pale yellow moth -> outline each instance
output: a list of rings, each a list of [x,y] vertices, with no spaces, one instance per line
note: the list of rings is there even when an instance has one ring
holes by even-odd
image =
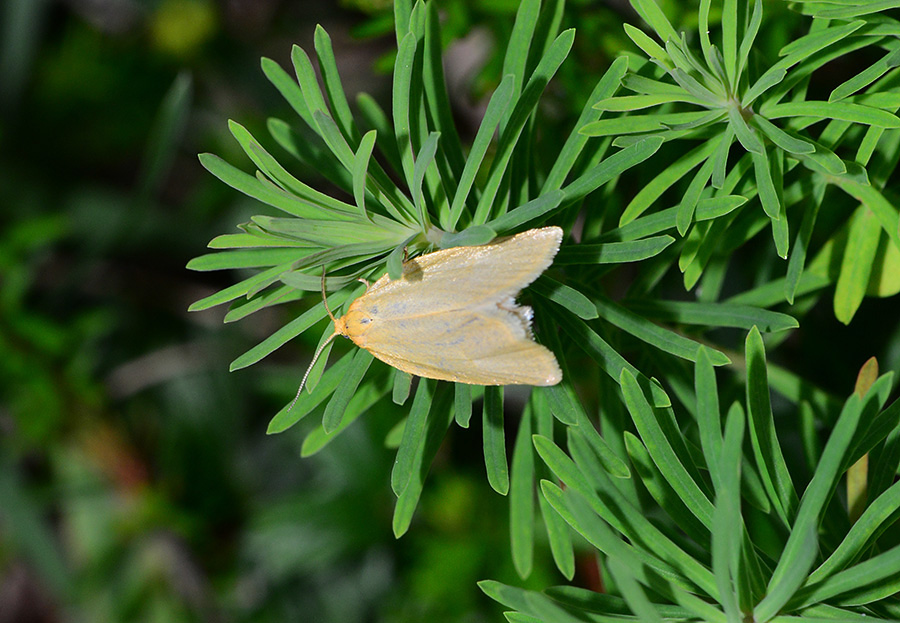
[[[364,294],[352,302],[346,314],[337,319],[327,310],[334,323],[334,332],[328,341],[342,334],[382,361],[402,371],[421,377],[479,385],[502,385],[515,384],[549,386],[561,382],[562,372],[552,352],[532,339],[531,328],[532,309],[515,303],[516,295],[549,267],[560,246],[563,231],[556,226],[529,230],[482,246],[455,247],[415,257],[403,263],[402,277],[392,280],[386,274],[368,288]]]

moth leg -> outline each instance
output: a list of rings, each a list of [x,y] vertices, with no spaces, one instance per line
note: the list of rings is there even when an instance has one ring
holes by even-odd
[[[357,278],[357,280],[365,285],[367,290],[371,287],[371,283],[367,280],[363,278]]]

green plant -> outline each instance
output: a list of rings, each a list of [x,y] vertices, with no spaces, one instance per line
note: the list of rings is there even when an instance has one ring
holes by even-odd
[[[231,122],[231,131],[258,170],[254,177],[207,153],[200,160],[220,180],[288,215],[258,217],[209,243],[217,251],[189,263],[196,270],[254,269],[252,276],[192,305],[195,310],[231,302],[226,321],[240,320],[268,306],[313,297],[309,309],[232,363],[233,370],[250,366],[326,318],[318,290],[323,279],[334,311],[363,292],[349,287],[357,279],[399,274],[404,254],[483,242],[549,221],[572,233],[550,270],[529,288],[540,340],[556,353],[565,374],[561,385],[530,390],[508,466],[502,389],[419,380],[407,415],[397,421],[386,442],[398,448],[390,483],[397,496],[393,531],[400,537],[409,527],[432,460],[452,420],[468,428],[474,400],[483,399],[483,448],[489,484],[510,499],[511,556],[521,577],[531,573],[539,509],[556,566],[568,580],[575,574],[574,534],[597,549],[609,595],[567,587],[536,593],[489,582],[481,588],[510,609],[510,621],[673,620],[735,621],[896,619],[900,571],[896,529],[899,402],[886,406],[894,376],[865,367],[852,396],[844,404],[789,369],[766,363],[762,332],[774,349],[833,284],[835,317],[849,324],[867,294],[884,297],[900,292],[900,233],[890,180],[900,154],[898,23],[887,11],[898,3],[798,2],[799,12],[780,12],[792,42],[757,44],[768,23],[761,2],[722,1],[719,43],[713,44],[710,0],[699,2],[697,44],[673,27],[653,0],[630,2],[660,39],[626,25],[627,36],[650,58],[623,52],[599,80],[565,140],[542,131],[540,97],[572,49],[574,31],[560,29],[566,14],[563,2],[520,2],[497,86],[470,147],[465,149],[454,125],[443,80],[437,10],[433,2],[395,1],[396,55],[390,116],[365,94],[357,98],[362,124],[351,113],[326,32],[317,28],[315,45],[324,91],[306,53],[296,46],[291,53],[297,80],[266,58],[262,70],[300,116],[302,128],[274,118],[267,126],[276,144],[342,191],[327,196],[296,178],[240,125]],[[330,343],[309,375],[309,391],[274,415],[268,432],[281,432],[315,412],[322,417],[302,442],[304,456],[317,452],[379,400],[409,401],[410,376],[377,363],[366,350],[351,350],[326,370]],[[819,99],[821,73],[843,59],[867,59],[880,56]],[[778,410],[801,425],[778,429],[769,394],[773,389],[789,404]],[[848,501],[834,494],[852,464]],[[820,449],[815,426],[833,429]],[[806,457],[783,438],[796,432]],[[734,330],[749,331],[742,356]],[[714,365],[730,370],[719,388]],[[756,240],[769,225],[775,244]],[[638,185],[626,206],[616,198]],[[731,404],[723,427],[719,402]],[[677,299],[696,287],[694,301]]]

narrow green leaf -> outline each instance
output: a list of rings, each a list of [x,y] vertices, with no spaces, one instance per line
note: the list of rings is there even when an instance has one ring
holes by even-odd
[[[651,59],[656,61],[665,69],[672,69],[672,62],[665,50],[649,36],[639,29],[629,24],[625,23],[623,26],[626,34],[635,44],[639,48]]]
[[[631,615],[627,606],[621,598],[607,593],[600,593],[579,587],[562,585],[547,588],[543,592],[554,600],[569,608],[579,611],[602,612],[606,615]],[[666,617],[672,619],[687,619],[691,618],[691,613],[685,609],[674,605],[657,604],[658,611]],[[627,560],[628,556],[619,556],[619,557]]]
[[[601,113],[595,111],[591,103],[597,101],[611,97],[618,89],[628,67],[628,57],[620,56],[611,64],[590,95],[574,127],[579,128],[597,119]],[[543,195],[550,191],[559,189],[572,169],[589,138],[580,132],[570,132],[545,181],[540,194]]]
[[[647,389],[653,398],[654,406],[670,406],[671,401],[661,386],[655,381],[647,378],[629,363],[583,321],[567,313],[561,313],[557,318],[561,325],[572,338],[576,344],[598,363],[601,369],[605,372],[614,380],[618,382],[622,369],[626,369],[640,381],[641,385]]]
[[[261,60],[261,66],[264,73],[268,79],[276,88],[282,96],[309,127],[313,127],[313,122],[311,113],[307,105],[300,87],[296,80],[292,79],[277,62],[264,56]]]
[[[267,429],[267,434],[275,434],[283,432],[307,415],[333,393],[344,378],[351,365],[356,353],[349,352],[324,372],[314,391],[308,393],[304,392],[297,398],[296,403],[292,401],[284,406],[271,420]]]
[[[408,485],[416,467],[417,459],[421,458],[422,449],[425,445],[427,432],[427,416],[432,404],[434,387],[432,381],[420,378],[409,414],[404,428],[401,442],[391,475],[391,487],[395,494],[399,497]]]
[[[802,599],[797,600],[800,607],[818,603],[828,600],[832,600],[837,596],[845,593],[856,592],[900,573],[900,546],[896,546],[875,556],[831,576],[819,583],[806,589],[801,593]],[[893,588],[893,593],[898,589]]]
[[[565,196],[564,191],[556,190],[534,199],[511,210],[505,214],[485,224],[491,230],[500,232],[514,230],[529,222],[544,218],[559,207]]]
[[[463,246],[477,246],[489,243],[497,236],[496,232],[488,226],[482,225],[470,227],[458,233],[444,233],[438,244],[439,248],[444,249]]]
[[[416,55],[417,40],[414,33],[409,32],[403,38],[399,45],[394,67],[392,95],[392,113],[395,137],[401,157],[402,169],[406,183],[409,187],[413,187],[413,177],[412,124],[410,106],[417,106],[418,102],[411,101],[412,88],[411,83],[413,78]]]
[[[752,306],[726,303],[708,303],[681,301],[649,300],[625,301],[628,308],[640,314],[668,322],[702,326],[742,328],[748,330],[755,326],[762,332],[770,333],[799,327],[798,321],[789,315]]]
[[[188,308],[189,312],[205,310],[234,300],[243,296],[249,296],[248,292],[256,292],[278,281],[279,275],[290,269],[291,263],[278,265],[254,275],[195,302]],[[190,269],[190,261],[188,266]]]
[[[816,149],[814,145],[807,141],[796,138],[774,125],[761,115],[755,115],[751,120],[753,124],[757,127],[776,145],[787,152],[793,154],[808,154],[815,153]]]
[[[743,73],[747,63],[751,56],[753,49],[753,45],[757,36],[762,19],[763,13],[763,4],[762,0],[754,0],[750,21],[742,38],[738,55],[738,68],[736,74],[737,79],[731,84],[735,85],[739,84],[739,80]]]
[[[702,53],[707,65],[713,67],[713,57],[712,46],[709,35],[709,13],[711,0],[701,0],[698,15],[698,34]],[[724,74],[721,78],[725,78]]]
[[[713,172],[711,178],[711,183],[714,188],[718,189],[722,189],[725,183],[727,164],[731,146],[735,137],[734,131],[730,124],[729,124],[722,133],[721,138],[715,150]]]
[[[488,177],[477,205],[473,220],[473,224],[484,224],[491,218],[494,204],[502,182],[506,175],[508,165],[523,128],[531,115],[547,85],[569,53],[574,40],[574,29],[569,29],[559,35],[542,58],[533,72],[508,117],[508,122],[501,135]]]
[[[323,83],[331,105],[331,109],[345,138],[352,146],[359,142],[359,132],[356,126],[345,94],[343,89],[333,51],[330,37],[321,25],[317,25],[315,31],[314,42]]]
[[[561,249],[554,261],[554,265],[580,265],[615,264],[640,261],[656,256],[672,244],[676,240],[669,235],[662,235],[629,242],[614,242],[610,243],[569,245]]]
[[[365,201],[365,197],[367,180],[367,171],[376,140],[377,134],[377,130],[371,130],[364,135],[354,158],[354,165],[352,170],[353,184],[353,193],[355,201],[360,213],[364,218],[368,219]]]
[[[655,132],[666,128],[683,124],[691,124],[697,120],[707,122],[721,113],[717,111],[690,111],[692,112],[663,113],[616,117],[617,118],[601,119],[587,124],[580,128],[579,132],[588,136],[598,137],[611,135],[616,136],[627,134],[637,134]]]
[[[503,496],[509,492],[509,471],[506,453],[506,443],[504,429],[503,398],[503,388],[496,386],[485,387],[483,406],[483,447],[488,481],[492,488]]]
[[[744,149],[753,154],[763,154],[765,149],[761,140],[754,129],[749,126],[743,116],[740,110],[734,107],[729,107],[727,112],[731,128]]]
[[[302,297],[303,293],[294,288],[289,285],[285,285],[265,292],[258,292],[252,296],[249,300],[233,303],[223,320],[224,323],[228,323],[243,319],[256,312],[272,306],[298,300]]]
[[[235,190],[261,202],[279,209],[293,216],[301,218],[312,218],[321,217],[323,205],[333,209],[340,203],[333,200],[319,204],[318,197],[314,193],[306,200],[293,194],[286,192],[273,184],[267,185],[262,183],[259,179],[240,170],[226,162],[217,156],[208,153],[199,155],[200,162],[210,173]]]
[[[605,439],[601,436],[587,416],[583,409],[579,408],[577,415],[577,426],[569,429],[575,438],[573,442],[577,444],[583,440],[596,458],[598,462],[591,462],[592,466],[597,467],[591,473],[595,473],[597,469],[602,469],[615,478],[624,479],[631,478],[631,472],[626,462],[613,450]]]
[[[425,98],[435,130],[444,137],[441,153],[445,157],[450,170],[444,177],[447,181],[452,180],[458,181],[466,160],[454,120],[443,70],[442,46],[438,8],[435,3],[429,3],[426,7],[426,24],[424,36],[424,51],[423,78]]]
[[[890,129],[900,128],[900,119],[895,115],[880,109],[855,103],[811,101],[789,102],[765,106],[761,109],[760,113],[771,119],[786,117],[802,117],[807,116],[819,119],[841,120]]]
[[[438,383],[434,392],[426,390],[428,406],[420,404],[418,408],[426,412],[421,415],[425,430],[410,439],[416,441],[412,457],[404,460],[409,476],[405,478],[406,483],[398,498],[395,508],[392,526],[397,539],[407,531],[423,488],[425,479],[431,464],[440,447],[453,416],[453,412],[449,407],[449,383]],[[396,472],[402,454],[406,454],[402,441],[394,468]],[[432,382],[426,379],[420,379],[419,388]],[[412,412],[417,409],[415,397],[409,418],[412,419]],[[406,439],[406,432],[404,428],[404,442]]]
[[[894,49],[889,51],[880,59],[867,68],[841,84],[833,90],[829,96],[828,101],[833,102],[843,99],[859,91],[877,80],[891,69],[900,66],[900,49]]]
[[[785,298],[789,304],[793,304],[804,268],[806,258],[816,219],[824,197],[826,186],[820,183],[815,185],[811,194],[812,201],[808,202],[803,217],[799,231],[795,240],[789,260],[784,289]]]
[[[409,245],[418,237],[418,234],[414,234],[395,247],[391,251],[386,261],[386,269],[388,274],[392,280],[400,279],[402,275],[403,264],[406,260]]]
[[[454,404],[454,412],[456,423],[463,428],[468,428],[472,412],[472,405],[471,386],[463,383],[455,383]]]
[[[229,367],[230,371],[235,371],[253,365],[265,357],[308,329],[327,316],[323,303],[319,303],[276,331],[267,338],[234,360]],[[350,291],[338,291],[329,298],[329,306],[336,309],[340,305],[349,297]]]
[[[532,430],[532,401],[528,401],[524,410],[518,428],[512,458],[509,496],[511,553],[514,566],[519,576],[524,579],[530,575],[533,564],[535,519],[534,498],[535,476],[534,456],[531,442]]]
[[[319,135],[334,155],[348,171],[352,171],[355,154],[341,133],[339,128],[333,119],[327,114],[317,111],[313,111],[313,117],[317,125]]]
[[[594,104],[593,109],[605,112],[629,112],[668,103],[681,102],[703,105],[709,103],[702,99],[681,92],[679,93],[665,93],[649,95],[641,95],[613,97],[601,100]]]
[[[428,228],[430,222],[425,198],[422,191],[426,172],[433,163],[437,149],[440,134],[436,132],[431,132],[416,155],[413,170],[413,177],[411,189],[413,196],[414,203],[417,209],[419,223],[424,231]]]
[[[409,373],[394,369],[393,371],[392,396],[392,401],[396,404],[402,406],[407,400],[410,393],[412,377]]]
[[[710,156],[716,148],[715,142],[707,141],[692,150],[667,167],[641,188],[624,210],[619,220],[619,227],[623,226],[634,220],[650,207],[662,194],[676,184],[683,176]]]
[[[712,173],[715,162],[712,158],[708,158],[703,164],[697,172],[688,187],[678,207],[676,215],[676,226],[680,235],[684,236],[693,219],[694,213],[700,198],[701,194],[706,187]]]
[[[783,57],[797,57],[798,61],[803,59],[848,36],[867,23],[861,19],[836,27],[824,27],[818,30],[812,29],[809,34],[792,41],[779,51],[779,55]]]
[[[411,26],[410,26],[413,4],[413,0],[395,0],[393,3],[393,13],[394,19],[393,21],[395,30],[398,46],[406,34],[410,32]]]
[[[770,402],[764,345],[758,329],[754,328],[749,332],[746,342],[747,383],[746,388],[750,435],[756,463],[768,496],[781,520],[788,526],[797,506],[797,499],[789,473],[779,446]]]
[[[834,309],[835,317],[844,324],[849,324],[864,298],[873,268],[874,261],[882,231],[879,222],[873,213],[864,206],[859,206],[851,218],[847,242],[841,261],[840,273],[837,280],[834,297]]]
[[[846,568],[861,557],[874,541],[894,523],[900,513],[900,482],[894,484],[872,502],[853,525],[838,547],[825,562],[809,575],[808,582],[810,586],[815,585]]]
[[[624,438],[627,455],[637,478],[639,478],[642,485],[661,508],[665,509],[666,514],[674,525],[683,532],[688,535],[704,549],[709,549],[709,529],[696,517],[661,473],[647,449],[640,439],[629,431],[625,431]],[[570,444],[570,450],[577,462],[581,464],[580,458]]]
[[[772,177],[771,166],[767,151],[764,149],[762,153],[752,153],[755,175],[760,201],[765,212],[771,219],[775,220],[779,219],[782,211],[782,207],[779,198],[779,194]]]
[[[743,526],[741,515],[741,492],[740,488],[742,447],[744,428],[743,413],[739,410],[729,410],[724,439],[719,429],[718,413],[715,413],[716,423],[717,447],[714,451],[717,456],[709,466],[715,481],[716,496],[711,538],[712,566],[723,607],[729,623],[737,623],[744,620],[739,608],[744,601],[741,594],[741,575],[748,565],[741,565],[741,543],[735,536],[736,526]]]
[[[833,494],[845,460],[845,456],[857,427],[862,410],[860,397],[854,393],[847,402],[831,434],[811,480],[800,503],[795,521],[781,556],[769,582],[766,597],[753,609],[756,620],[767,621],[778,613],[804,583],[818,553],[817,532],[824,507]]]
[[[820,11],[816,14],[823,19],[844,19],[878,13],[900,7],[900,1],[896,0],[870,0],[867,2],[859,3],[854,6],[829,8]]]
[[[597,295],[595,302],[597,311],[602,318],[617,327],[652,346],[681,358],[696,362],[698,343],[654,324],[637,314],[601,295]],[[714,365],[726,365],[732,362],[727,356],[719,351],[711,349],[710,356]]]
[[[538,623],[549,621],[556,623],[579,623],[579,620],[546,597],[542,594],[500,584],[496,582],[483,581],[478,584],[488,596],[508,607],[513,608],[520,612],[510,612],[504,614],[511,623]]]
[[[300,454],[304,458],[309,457],[317,453],[325,447],[341,433],[387,394],[389,386],[386,380],[388,375],[382,373],[374,380],[369,380],[360,386],[350,400],[345,410],[344,415],[338,427],[327,434],[322,426],[318,426],[307,435],[302,444]]]
[[[712,87],[716,87],[714,91],[702,84],[685,70],[680,68],[675,68],[670,74],[675,81],[693,98],[693,102],[699,105],[709,107],[726,105],[725,94],[721,92],[721,86],[714,82],[710,75],[708,81]],[[675,47],[674,43],[670,42],[667,46]],[[704,70],[701,73],[708,75]]]
[[[641,581],[663,595],[671,595],[673,584],[682,588],[690,588],[689,584],[670,566],[645,551],[626,542],[609,527],[595,512],[591,504],[580,495],[569,488],[563,489],[547,480],[540,482],[542,495],[556,511],[580,534],[599,551],[608,556],[623,560],[634,561],[633,568]],[[616,607],[611,601],[612,595],[594,593],[590,601],[594,602],[597,596],[604,598],[603,611],[608,614],[611,606]],[[569,591],[575,587],[553,587],[546,592]],[[622,602],[617,609],[623,614],[630,614],[628,607]],[[677,616],[673,606],[667,612]],[[583,603],[588,600],[582,597],[579,602]]]
[[[705,346],[701,346],[698,352],[697,361],[695,368],[695,385],[697,422],[700,435],[701,446],[710,474],[715,481],[719,473],[719,459],[723,442],[722,433],[722,426],[715,372],[709,356],[709,351]]]
[[[591,475],[606,481],[602,491],[605,497],[601,500],[573,461],[549,439],[536,434],[533,438],[535,447],[544,462],[567,487],[567,491],[572,490],[587,501],[591,510],[638,547],[652,554],[654,558],[664,563],[650,566],[655,569],[671,565],[680,571],[673,577],[667,573],[671,582],[679,582],[684,577],[715,599],[717,595],[712,574],[702,564],[679,548],[657,528],[649,520],[641,511],[631,505],[602,471]],[[542,482],[542,491],[547,487]]]
[[[529,288],[572,312],[580,318],[587,320],[598,318],[597,309],[593,302],[582,293],[551,278],[546,275],[541,275]]]
[[[314,118],[311,122],[310,130],[296,129],[285,121],[275,118],[268,118],[266,127],[272,137],[283,150],[301,162],[314,169],[337,187],[348,190],[352,188],[352,179],[350,173],[339,160],[335,159],[321,138],[315,134],[316,123]]]
[[[325,433],[333,433],[341,423],[347,406],[374,358],[372,354],[364,349],[359,349],[355,355],[353,361],[343,381],[333,394],[324,412],[322,425]]]
[[[632,6],[642,18],[646,22],[651,26],[661,41],[678,40],[679,38],[678,34],[654,0],[631,0]]]
[[[655,154],[662,144],[664,139],[657,137],[651,137],[642,140],[611,155],[568,185],[563,190],[567,204],[581,199],[604,184],[616,178],[625,171],[643,162]]]
[[[520,93],[525,82],[526,66],[541,6],[540,0],[525,0],[518,3],[518,8],[506,48],[503,65],[502,76],[510,75],[514,77],[516,94]],[[508,121],[508,116],[503,123],[504,128]]]
[[[834,179],[837,185],[848,194],[863,203],[876,217],[887,235],[896,248],[900,251],[900,211],[880,192],[874,187],[842,178]]]
[[[368,124],[383,138],[394,136],[393,129],[387,115],[375,99],[366,93],[360,93],[355,100],[362,116]],[[396,142],[391,140],[381,140],[377,145],[387,164],[393,169],[398,171],[402,169],[401,157]]]
[[[291,59],[305,103],[312,119],[311,128],[315,129],[317,125],[315,118],[315,113],[329,114],[325,100],[318,83],[315,71],[308,55],[301,47],[294,45],[291,51]]]
[[[667,439],[642,391],[633,375],[628,370],[623,370],[620,381],[626,405],[651,457],[663,476],[681,500],[708,530],[711,526],[712,522],[713,505],[691,476]]]
[[[772,66],[761,76],[753,84],[744,94],[740,102],[741,108],[748,109],[753,104],[758,97],[773,87],[782,83],[787,74],[786,67],[788,64],[784,60]]]
[[[631,571],[630,561],[627,563],[618,558],[610,558],[607,563],[610,573],[614,579],[617,587],[639,621],[646,623],[662,623],[663,619],[640,586]]]
[[[739,68],[738,51],[738,15],[737,0],[723,0],[722,11],[722,49],[724,65],[729,84],[733,91],[738,84],[741,73]]]
[[[450,231],[455,229],[462,214],[479,169],[505,111],[509,106],[512,100],[515,78],[511,75],[505,75],[489,101],[480,125],[474,139],[452,200],[449,219],[444,228]]]
[[[539,496],[538,500],[551,549],[551,553],[558,570],[568,581],[574,577],[575,569],[574,554],[571,535],[567,524],[564,520],[549,503],[544,496]]]

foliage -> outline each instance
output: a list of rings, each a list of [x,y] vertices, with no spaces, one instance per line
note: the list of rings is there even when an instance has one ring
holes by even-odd
[[[254,275],[193,305],[195,310],[233,301],[228,320],[314,292],[320,275],[333,308],[359,295],[348,287],[356,277],[397,276],[405,254],[486,242],[499,235],[552,221],[571,233],[552,270],[530,288],[541,340],[557,353],[565,373],[562,385],[531,390],[518,430],[509,473],[501,389],[419,380],[407,417],[396,424],[397,456],[391,476],[395,535],[405,534],[439,445],[452,420],[468,427],[473,399],[483,397],[483,450],[489,484],[509,499],[513,559],[522,578],[531,573],[536,524],[533,491],[539,477],[539,506],[557,568],[570,580],[574,575],[573,531],[597,549],[607,595],[562,586],[539,594],[493,582],[482,583],[485,592],[508,608],[513,621],[642,620],[766,621],[783,618],[896,619],[900,556],[895,548],[896,474],[900,401],[885,409],[894,375],[878,377],[874,360],[863,369],[856,390],[840,409],[830,396],[784,371],[770,381],[761,333],[798,328],[795,317],[773,310],[834,285],[835,316],[849,324],[866,295],[889,296],[900,292],[900,229],[888,182],[900,155],[897,28],[900,22],[866,4],[802,2],[790,18],[799,35],[773,51],[755,45],[767,25],[763,2],[721,1],[718,25],[711,22],[712,0],[700,1],[696,36],[675,29],[654,0],[631,0],[651,33],[626,23],[625,33],[647,58],[629,52],[612,61],[561,146],[541,129],[539,98],[572,49],[574,31],[562,30],[563,2],[520,2],[498,82],[470,148],[464,149],[452,120],[442,73],[436,4],[395,1],[396,55],[390,116],[364,94],[357,99],[362,124],[351,114],[325,30],[316,29],[315,49],[325,91],[319,87],[310,57],[297,46],[291,54],[298,82],[267,58],[262,69],[304,122],[301,130],[274,118],[267,127],[281,149],[320,171],[353,202],[320,193],[296,179],[242,127],[232,122],[231,131],[259,171],[254,178],[211,155],[200,156],[205,167],[230,186],[286,213],[287,217],[256,216],[237,234],[217,237],[209,246],[223,251],[198,258],[189,265],[198,270],[253,267]],[[313,369],[311,391],[273,417],[269,432],[281,432],[320,409],[322,422],[303,442],[306,455],[317,451],[388,393],[402,406],[410,393],[409,375],[377,365],[365,350],[352,350],[323,373],[324,356]],[[757,275],[751,288],[723,299],[726,272],[740,252],[768,227],[786,267]],[[803,439],[811,474],[804,489],[801,462],[788,462],[770,402],[773,388],[808,422]],[[234,370],[256,362],[326,317],[322,301],[231,364]],[[818,99],[819,73],[870,50],[881,56]],[[687,291],[699,286],[695,301],[670,300],[666,295],[671,267],[679,268]],[[641,262],[621,301],[604,293],[626,264]],[[743,360],[713,330],[722,326],[748,330]],[[746,378],[729,375],[721,397],[714,368],[735,362]],[[861,459],[872,462],[847,476],[848,500],[836,494],[843,475]],[[832,428],[823,449],[813,431],[812,420]],[[817,218],[827,195],[832,212],[825,232]],[[611,191],[632,188],[640,186],[623,208]],[[601,437],[588,414],[599,412]],[[537,155],[556,154],[547,168]],[[591,365],[575,364],[581,350]],[[731,406],[722,418],[720,400]]]
[[[900,254],[895,172],[898,155],[898,3],[857,1],[631,0],[630,6],[586,0],[448,0],[342,3],[371,13],[353,28],[394,87],[356,96],[360,73],[347,61],[338,5],[270,4],[167,0],[116,21],[83,3],[47,11],[48,3],[10,0],[0,12],[0,203],[5,219],[0,241],[0,616],[69,620],[484,620],[537,621],[682,620],[739,621],[898,620],[898,417],[893,373],[900,365]],[[535,310],[535,337],[556,353],[565,381],[553,388],[482,388],[409,378],[343,341],[330,345],[311,374],[313,388],[287,410],[300,376],[294,345],[310,353],[331,331],[319,293],[323,272],[334,312],[364,291],[355,279],[397,273],[405,254],[483,242],[543,224],[560,225],[567,236],[552,268],[521,295]],[[479,38],[493,39],[467,87],[447,90],[459,40]],[[211,252],[181,269],[200,244],[214,236]],[[234,360],[230,377],[222,364],[253,340],[262,342]],[[215,235],[242,220],[240,233]],[[259,109],[280,116],[261,124]]]

